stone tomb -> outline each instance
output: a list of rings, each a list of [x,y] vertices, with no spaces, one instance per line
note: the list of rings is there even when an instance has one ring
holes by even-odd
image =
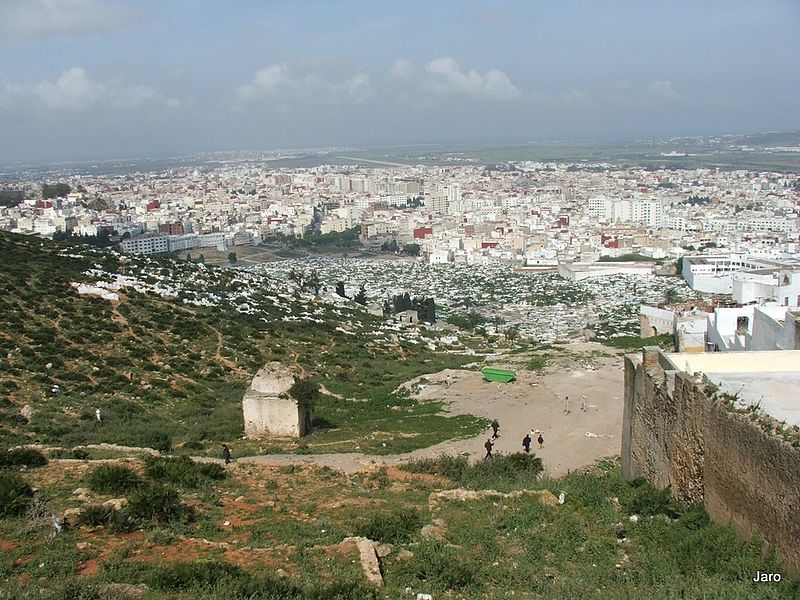
[[[247,437],[261,438],[266,437],[301,437],[311,430],[312,412],[310,408],[301,406],[298,401],[289,395],[289,391],[297,378],[290,368],[279,362],[270,362],[258,371],[243,398],[244,431]]]

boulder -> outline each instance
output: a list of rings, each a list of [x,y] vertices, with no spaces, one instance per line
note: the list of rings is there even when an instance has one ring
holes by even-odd
[[[29,422],[31,422],[34,411],[31,405],[27,404],[20,410],[20,415]]]
[[[127,498],[115,498],[103,502],[102,506],[111,508],[115,510],[120,510],[125,507],[128,503]]]
[[[375,550],[375,543],[367,538],[361,537],[348,537],[343,540],[342,545],[351,542],[355,543],[359,551],[362,568],[367,581],[378,587],[383,587],[383,582],[378,557]]]

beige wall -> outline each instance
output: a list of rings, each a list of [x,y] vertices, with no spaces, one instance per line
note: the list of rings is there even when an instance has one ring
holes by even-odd
[[[305,433],[301,428],[303,421],[297,402],[291,399],[286,399],[264,396],[248,391],[245,395],[243,401],[243,407],[245,431],[245,435],[249,437],[262,437],[266,436],[287,437],[299,437]]]
[[[776,436],[768,434],[749,420],[748,416],[732,412],[707,395],[701,377],[674,370],[673,365],[687,359],[695,370],[723,372],[716,355],[687,356],[660,353],[657,348],[646,348],[641,355],[625,356],[625,397],[622,438],[622,467],[625,478],[644,477],[658,487],[670,486],[674,498],[685,504],[704,503],[712,519],[733,524],[742,536],[760,535],[779,552],[787,566],[800,573],[800,451]],[[765,372],[787,370],[784,359],[774,356],[772,365],[764,364]],[[742,353],[749,361],[747,371],[753,371],[753,353]]]

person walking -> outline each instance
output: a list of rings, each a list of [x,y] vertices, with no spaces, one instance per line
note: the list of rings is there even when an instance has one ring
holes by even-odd
[[[486,454],[483,460],[490,459],[493,457],[492,453],[493,445],[494,445],[491,439],[492,438],[488,438],[484,446],[486,450]]]
[[[223,458],[225,462],[226,465],[231,463],[232,457],[231,452],[227,445],[223,443],[222,448],[223,446]]]
[[[565,396],[564,401],[564,414],[568,414],[570,413],[571,405],[570,400],[568,396]]]
[[[492,439],[496,439],[499,437],[498,432],[500,426],[498,420],[494,419],[491,424],[491,427],[493,431]]]
[[[543,446],[544,440],[542,435],[541,432],[540,432],[537,439],[539,449],[543,448]]]
[[[587,412],[588,410],[588,400],[585,394],[581,398],[581,411],[583,412]]]
[[[531,440],[532,442],[530,435],[526,433],[526,434],[522,441],[522,445],[525,453],[529,453],[530,452]]]

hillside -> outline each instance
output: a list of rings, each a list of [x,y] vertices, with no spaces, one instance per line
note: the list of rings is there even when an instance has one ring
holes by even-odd
[[[406,330],[369,314],[350,301],[323,300],[297,290],[289,283],[247,271],[216,268],[168,258],[126,257],[113,252],[78,246],[65,246],[28,237],[0,233],[0,348],[3,396],[1,433],[11,443],[38,443],[68,447],[101,443],[203,452],[210,447],[216,455],[220,443],[242,436],[241,396],[255,372],[268,361],[276,360],[299,366],[331,392],[360,402],[341,401],[324,394],[316,409],[316,424],[323,430],[313,439],[335,452],[337,442],[379,420],[382,428],[361,450],[388,453],[433,444],[459,431],[463,434],[478,432],[481,422],[466,416],[446,418],[435,404],[421,405],[393,392],[399,384],[418,375],[464,364],[470,358],[458,353],[432,352],[440,335],[434,331]],[[296,449],[292,444],[275,446],[260,444],[260,451]],[[95,421],[95,409],[101,409],[102,423]]]

